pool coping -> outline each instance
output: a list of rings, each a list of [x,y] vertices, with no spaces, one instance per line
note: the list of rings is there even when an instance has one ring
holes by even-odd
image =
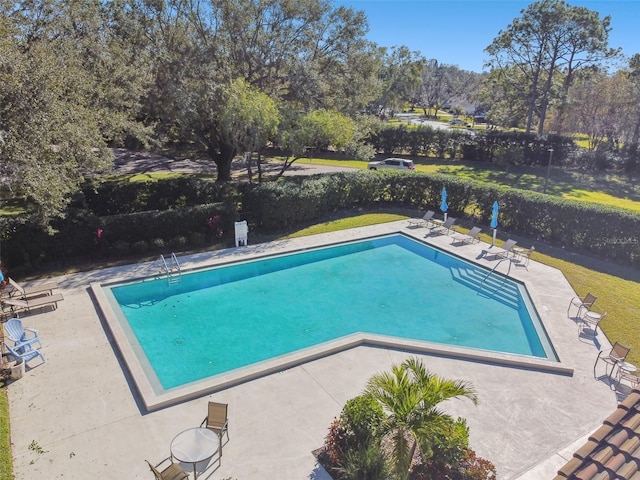
[[[250,381],[350,349],[362,346],[369,346],[442,356],[456,359],[571,376],[575,370],[563,364],[559,354],[557,361],[525,356],[442,344],[367,333],[358,333],[342,337],[310,347],[174,388],[159,394],[149,379],[136,353],[110,304],[103,290],[103,285],[133,281],[150,276],[139,276],[90,284],[90,288],[98,310],[107,325],[122,359],[137,389],[146,410],[150,412]],[[248,261],[283,254],[289,254],[342,243],[395,234],[404,235],[468,261],[486,267],[478,262],[419,238],[406,230],[397,228],[386,233],[372,234],[363,230],[364,234],[353,231],[349,238],[319,242],[315,245],[298,246],[295,241],[274,242],[273,248],[265,249],[264,244],[253,248],[241,247],[228,250],[214,258],[209,258],[188,270],[192,270],[234,263],[240,260]],[[546,330],[553,348],[555,344],[542,318],[539,314],[542,325]],[[536,302],[531,291],[527,288],[535,309]],[[526,281],[510,276],[515,281],[523,283],[527,286]]]

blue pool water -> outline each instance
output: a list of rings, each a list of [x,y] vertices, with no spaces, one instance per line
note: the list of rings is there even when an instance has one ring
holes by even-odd
[[[163,388],[169,389],[358,332],[363,332],[557,360],[523,286],[497,275],[486,278],[487,270],[399,234],[183,274],[180,284],[169,285],[165,278],[109,287],[135,339],[131,339],[144,354]]]

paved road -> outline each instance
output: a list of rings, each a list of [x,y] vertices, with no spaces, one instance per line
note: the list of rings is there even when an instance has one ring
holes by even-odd
[[[420,118],[417,114],[411,113],[401,113],[396,115],[396,117],[410,124],[414,124],[419,125],[428,126],[435,129],[451,130],[452,128],[447,124],[440,122],[431,120],[427,120]]]
[[[114,164],[116,173],[123,174],[168,172],[177,173],[197,173],[216,174],[216,167],[212,160],[194,159],[174,160],[155,153],[137,152],[121,149],[114,149],[115,160]],[[307,175],[356,170],[352,168],[332,166],[314,165],[305,160],[298,160],[285,172],[285,176]],[[232,164],[232,177],[237,178],[246,177],[246,167],[243,161],[235,160]],[[279,162],[265,162],[263,166],[263,173],[274,174],[279,171],[280,166]],[[253,172],[257,176],[257,171],[254,165]]]

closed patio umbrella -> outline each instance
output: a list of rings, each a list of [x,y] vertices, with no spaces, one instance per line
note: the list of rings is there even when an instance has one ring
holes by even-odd
[[[448,208],[447,199],[447,194],[446,189],[444,186],[441,193],[441,203],[440,208],[441,210],[444,214],[444,220],[446,223],[447,217],[447,212]]]
[[[495,244],[497,228],[498,226],[498,219],[499,205],[497,201],[494,201],[492,211],[492,219],[490,225],[493,230],[493,238],[491,246]]]

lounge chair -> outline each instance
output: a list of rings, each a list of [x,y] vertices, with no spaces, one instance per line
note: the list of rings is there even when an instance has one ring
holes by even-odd
[[[37,343],[42,347],[37,330],[30,328],[24,328],[20,320],[16,318],[9,319],[4,325],[4,328],[9,339],[14,342],[14,349],[18,351],[29,349],[33,349],[33,344]],[[27,331],[31,334],[31,336],[27,335]]]
[[[8,292],[10,297],[17,297],[22,298],[27,297],[31,295],[40,295],[44,294],[51,295],[53,294],[53,290],[58,288],[58,284],[55,282],[51,282],[43,284],[24,287],[16,282],[11,278],[9,278],[9,290]]]
[[[11,355],[14,359],[22,359],[26,363],[35,358],[39,356],[44,364],[45,358],[39,350],[33,349],[21,351],[16,349],[14,346],[9,345],[9,342],[4,344],[8,350]]]
[[[630,350],[631,349],[623,345],[618,342],[616,342],[612,348],[606,352],[602,350],[599,352],[598,356],[594,365],[594,377],[596,373],[596,368],[598,361],[603,360],[606,364],[611,365],[611,372],[608,372],[608,366],[605,371],[610,378],[613,375],[615,368],[620,363],[625,361]]]
[[[208,401],[208,414],[203,421],[201,426],[213,431],[217,434],[220,440],[220,456],[222,456],[222,438],[225,432],[227,437],[227,442],[229,441],[228,424],[228,418],[227,414],[228,410],[228,405],[226,404]]]
[[[435,214],[435,212],[430,210],[425,213],[425,215],[421,218],[413,218],[408,220],[409,226],[419,227],[426,226],[424,227],[431,225],[431,220]]]
[[[468,234],[460,234],[460,233],[452,235],[452,244],[459,243],[463,245],[466,244],[472,244],[479,241],[478,237],[481,231],[481,227],[473,227]]]
[[[447,234],[453,231],[453,226],[456,221],[456,219],[452,217],[448,217],[444,224],[440,225],[436,225],[430,228],[429,235],[438,235]]]
[[[152,465],[148,460],[145,460],[154,474],[156,480],[181,480],[189,478],[189,474],[178,464],[173,462],[170,458],[166,458],[156,466]],[[171,463],[170,465],[162,470],[158,470],[163,463],[167,461],[168,459]]]
[[[577,315],[576,313],[577,318],[581,318],[581,313],[584,308],[586,312],[590,309],[597,299],[593,294],[589,293],[583,298],[577,297],[572,298],[568,307],[567,311],[567,315],[570,319],[570,310],[572,306],[578,307]]]
[[[495,258],[503,258],[505,259],[509,257],[509,254],[512,254],[512,249],[518,242],[509,238],[503,245],[502,247],[492,247],[496,248],[486,254]]]
[[[29,311],[34,308],[42,307],[51,305],[54,309],[57,308],[57,302],[61,301],[65,298],[60,294],[56,294],[52,295],[47,295],[39,297],[27,298],[20,299],[16,298],[10,298],[3,300],[3,304],[10,306],[12,312],[23,310]]]

